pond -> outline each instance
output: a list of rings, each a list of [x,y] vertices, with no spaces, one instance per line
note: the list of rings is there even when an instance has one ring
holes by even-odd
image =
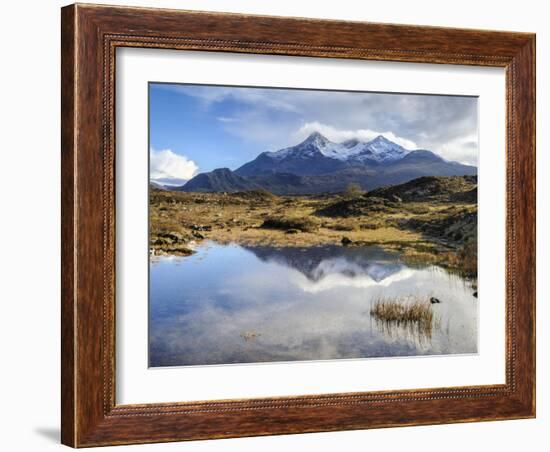
[[[321,246],[308,248],[225,245],[210,242],[197,248],[195,254],[185,257],[167,256],[151,258],[150,270],[149,321],[149,363],[150,367],[297,361],[477,353],[478,302],[471,282],[434,265],[414,266],[404,264],[398,252],[389,252],[377,247],[363,247]],[[374,305],[382,300],[411,300],[425,300],[433,314],[433,320],[422,328],[414,322],[397,322],[378,318],[371,311]],[[432,296],[441,302],[430,304]]]

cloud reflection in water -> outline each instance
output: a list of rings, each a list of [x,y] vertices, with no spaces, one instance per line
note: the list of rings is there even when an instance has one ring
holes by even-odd
[[[149,360],[151,366],[171,366],[330,359],[405,356],[437,354],[472,353],[477,352],[477,301],[468,282],[437,267],[412,268],[400,262],[398,254],[385,252],[376,247],[350,248],[331,246],[304,248],[243,247],[236,245],[210,244],[199,248],[193,256],[178,258],[157,258],[151,264],[150,291]],[[370,316],[371,303],[382,296],[386,298],[412,296],[428,300],[432,295],[443,301],[433,307],[439,323],[429,337],[423,337],[410,328],[382,324]]]

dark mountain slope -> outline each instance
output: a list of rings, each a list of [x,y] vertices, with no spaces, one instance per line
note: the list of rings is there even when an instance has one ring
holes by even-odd
[[[381,136],[365,143],[358,140],[351,140],[341,143],[333,143],[318,133],[314,133],[298,145],[275,152],[264,152],[255,159],[234,171],[224,168],[200,174],[176,190],[204,192],[234,192],[262,188],[277,194],[310,194],[331,193],[344,191],[349,184],[357,184],[365,190],[372,190],[381,186],[400,184],[422,176],[460,176],[477,174],[476,167],[448,161],[428,150],[409,151]]]
[[[462,200],[466,202],[471,202],[475,201],[473,196],[477,191],[477,176],[463,176],[441,177],[425,176],[410,181],[406,183],[387,187],[383,187],[370,191],[366,196],[395,200],[397,197],[403,201],[412,201],[416,202],[425,201],[430,201],[435,199],[456,200]]]
[[[231,192],[251,190],[261,188],[253,182],[236,174],[227,168],[222,168],[206,173],[201,173],[188,181],[184,186],[176,188],[175,190],[191,192]]]

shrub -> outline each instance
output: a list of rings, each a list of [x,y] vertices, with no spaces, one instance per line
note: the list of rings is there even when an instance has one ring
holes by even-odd
[[[477,275],[477,240],[470,240],[463,246],[459,253],[461,261],[461,269],[465,275],[469,276],[473,276]]]
[[[360,196],[364,194],[364,191],[358,183],[352,183],[348,184],[345,190],[344,195],[348,197],[356,197]]]
[[[319,223],[315,220],[309,217],[292,217],[288,218],[276,216],[272,216],[265,219],[261,226],[262,228],[271,229],[287,230],[294,229],[299,230],[303,232],[316,232],[319,228]]]

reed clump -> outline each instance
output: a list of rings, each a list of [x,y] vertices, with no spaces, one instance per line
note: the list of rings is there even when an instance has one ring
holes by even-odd
[[[376,319],[381,321],[405,325],[416,325],[422,330],[427,330],[431,331],[434,319],[434,312],[430,302],[417,299],[403,298],[391,299],[383,298],[376,300],[369,313]]]

